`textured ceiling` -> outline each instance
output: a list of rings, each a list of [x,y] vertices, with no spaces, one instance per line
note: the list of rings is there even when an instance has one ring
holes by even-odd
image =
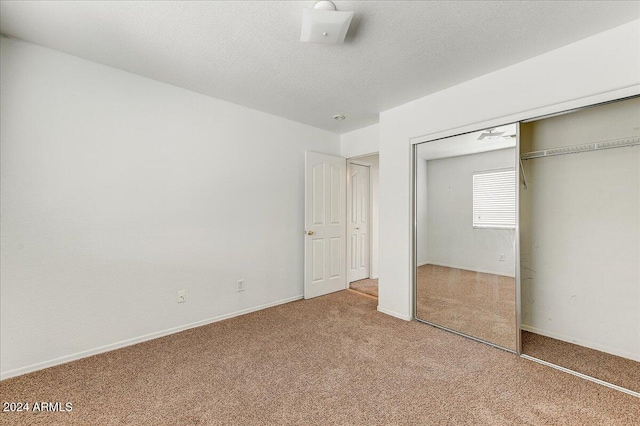
[[[640,2],[415,2],[368,2],[336,1],[337,9],[356,12],[344,45],[299,43],[302,7],[313,7],[314,1],[291,2],[145,1],[1,1],[0,6],[0,31],[4,34],[184,88],[341,134],[377,122],[379,112],[634,20],[640,18]],[[337,122],[330,117],[340,113],[348,116],[344,122]]]

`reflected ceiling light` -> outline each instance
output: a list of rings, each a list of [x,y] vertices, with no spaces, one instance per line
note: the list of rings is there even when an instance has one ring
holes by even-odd
[[[303,20],[300,41],[305,42],[328,43],[343,43],[353,16],[353,12],[348,12],[336,11],[335,5],[330,1],[318,1],[313,8],[303,8]]]
[[[477,139],[478,140],[482,141],[495,140],[500,138],[505,132],[497,132],[495,128],[492,128],[485,131],[483,131]]]

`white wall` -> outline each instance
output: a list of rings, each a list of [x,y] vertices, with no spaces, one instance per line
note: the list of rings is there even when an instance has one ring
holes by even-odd
[[[1,373],[6,377],[177,330],[188,325],[301,297],[303,290],[303,268],[304,150],[340,155],[339,136],[23,42],[1,38],[1,195],[2,199],[1,296]],[[187,289],[187,303],[177,304],[177,290]],[[236,292],[236,280],[246,279],[246,291]]]
[[[380,142],[380,128],[378,123],[370,126],[343,134],[340,136],[341,142],[341,156],[347,158],[357,157],[369,154],[374,154],[379,152]]]
[[[507,123],[544,114],[640,93],[640,20],[624,25],[531,59],[384,112],[380,116],[380,252],[379,311],[405,319],[411,318],[410,251],[410,196],[411,144],[417,142]]]
[[[427,185],[419,183],[417,187],[417,195],[423,192],[428,199],[428,214],[420,213],[422,204],[418,203],[417,218],[427,217],[427,222],[417,222],[420,239],[420,225],[427,228],[427,263],[454,268],[515,277],[515,229],[505,229],[473,228],[473,172],[510,168],[515,167],[516,152],[514,148],[427,161]],[[422,242],[417,240],[418,266],[421,258],[420,248]],[[504,260],[500,261],[500,254],[504,254]]]
[[[536,159],[523,162],[529,188],[520,192],[522,319],[523,329],[640,361],[640,146]],[[524,152],[630,137],[640,137],[640,97],[522,125],[521,145]]]

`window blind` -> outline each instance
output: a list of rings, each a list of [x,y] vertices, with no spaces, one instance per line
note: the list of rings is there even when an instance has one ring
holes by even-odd
[[[473,174],[473,227],[480,228],[515,228],[516,220],[516,182],[515,169],[503,169],[484,172],[477,172]]]

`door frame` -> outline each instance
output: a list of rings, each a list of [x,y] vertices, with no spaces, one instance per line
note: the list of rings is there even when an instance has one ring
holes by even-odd
[[[368,230],[367,230],[369,238],[369,257],[368,261],[369,279],[371,278],[372,272],[372,263],[373,258],[372,254],[373,250],[372,220],[373,214],[373,190],[371,172],[373,165],[374,164],[358,160],[361,158],[380,154],[377,153],[373,153],[347,159],[346,194],[346,224],[348,221],[351,210],[351,203],[350,167],[352,164],[369,168],[369,217]],[[347,276],[346,279],[346,289],[348,289],[351,281],[349,281],[349,267],[351,260],[350,239],[347,231],[346,246],[345,266]]]

